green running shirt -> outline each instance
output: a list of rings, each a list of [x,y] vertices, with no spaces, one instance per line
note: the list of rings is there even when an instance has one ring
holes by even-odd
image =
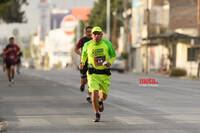
[[[83,49],[81,58],[81,62],[85,65],[86,60],[88,59],[88,66],[90,63],[93,67],[94,68],[100,70],[107,69],[105,68],[107,67],[102,64],[106,61],[112,64],[116,58],[116,54],[113,47],[111,42],[107,40],[102,39],[99,43],[96,44],[91,40],[85,43]]]

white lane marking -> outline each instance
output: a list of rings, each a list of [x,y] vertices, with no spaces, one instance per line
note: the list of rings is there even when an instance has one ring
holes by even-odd
[[[81,87],[80,86],[79,84],[75,84],[72,82],[66,82],[66,80],[64,79],[58,80],[60,81],[53,79],[53,78],[46,75],[41,75],[37,73],[29,73],[26,75],[33,76],[44,79],[50,81],[56,82],[60,84],[69,86],[73,86],[77,88]]]
[[[112,117],[108,119],[109,118],[105,118],[102,116],[100,121],[99,123],[95,123],[93,122],[93,118],[87,117],[89,118],[82,118],[84,117],[80,118],[67,118],[67,123],[71,125],[72,126],[95,126],[97,124],[99,126],[103,126],[107,128],[109,128],[118,127],[122,125],[123,124],[119,121],[115,121],[117,120]]]
[[[68,123],[73,126],[79,125],[80,126],[87,125],[91,125],[92,121],[91,122],[89,118],[67,118]]]
[[[25,128],[30,127],[44,127],[52,125],[46,120],[39,118],[18,118],[19,121],[18,124],[19,127],[27,127]]]
[[[185,115],[181,114],[179,115],[175,115],[171,114],[173,115],[163,116],[166,118],[176,122],[177,123],[200,123],[200,115]]]
[[[155,124],[156,122],[146,119],[142,117],[137,116],[134,116],[130,117],[116,117],[114,118],[122,122],[123,123],[130,125],[146,124]]]

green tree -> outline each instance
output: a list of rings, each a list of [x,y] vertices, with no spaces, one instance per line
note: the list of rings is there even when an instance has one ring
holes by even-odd
[[[112,38],[115,38],[114,40],[116,40],[116,35],[117,37],[119,34],[120,26],[123,26],[123,15],[122,15],[124,11],[123,2],[125,0],[111,0],[111,28],[110,26],[111,30]],[[91,14],[89,15],[88,24],[94,26],[98,26],[102,27],[103,30],[106,31],[106,0],[99,0],[97,1],[96,1],[92,10],[91,9]],[[131,6],[131,0],[126,0],[128,1],[127,4],[128,4],[127,7],[130,8]]]
[[[96,1],[92,10],[91,11],[91,15],[90,13],[88,21],[89,25],[96,26],[100,26],[105,32],[106,28],[106,0],[100,0]]]
[[[0,20],[7,23],[12,23],[16,22],[18,23],[22,23],[27,21],[25,17],[25,12],[23,11],[21,11],[21,7],[28,4],[27,0],[0,0]]]

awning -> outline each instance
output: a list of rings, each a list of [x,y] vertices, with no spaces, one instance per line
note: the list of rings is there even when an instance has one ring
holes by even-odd
[[[159,39],[191,39],[200,40],[200,39],[199,35],[198,37],[194,36],[192,36],[180,33],[175,32],[173,33],[168,33],[160,34],[152,36],[149,37],[148,40],[152,40]],[[143,38],[143,40],[147,40],[146,38]]]

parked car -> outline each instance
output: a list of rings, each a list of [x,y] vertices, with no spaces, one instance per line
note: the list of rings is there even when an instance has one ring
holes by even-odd
[[[35,68],[35,64],[34,60],[30,59],[28,60],[22,60],[22,66],[26,68],[29,68],[34,69]]]
[[[23,67],[28,68],[29,66],[29,64],[27,60],[22,60],[22,65]]]
[[[121,56],[117,56],[115,61],[114,62],[111,66],[110,69],[113,71],[124,72],[125,70],[125,66],[126,68],[125,63],[125,58],[124,60]]]

